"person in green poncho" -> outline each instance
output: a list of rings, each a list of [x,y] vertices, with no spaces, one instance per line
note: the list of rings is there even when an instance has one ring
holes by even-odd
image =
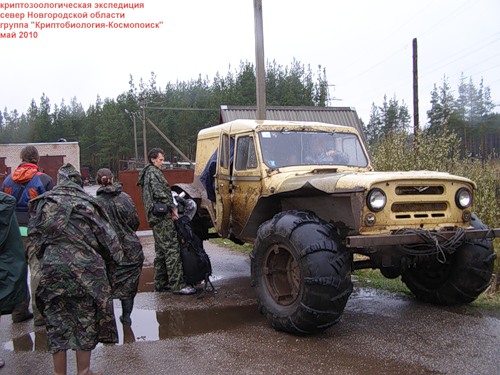
[[[115,271],[116,280],[113,289],[113,297],[121,300],[122,314],[119,318],[123,325],[128,325],[132,324],[131,315],[133,309],[134,299],[138,289],[139,280],[144,260],[144,255],[141,243],[136,233],[140,223],[136,208],[132,199],[128,194],[122,191],[122,185],[114,180],[114,174],[107,168],[102,168],[98,170],[96,178],[97,182],[100,186],[96,193],[97,197],[96,199],[108,214],[110,221],[116,231],[124,253],[123,261],[117,267]]]
[[[28,292],[26,259],[23,245],[15,213],[16,203],[16,199],[12,196],[6,193],[0,192],[0,315],[5,314],[11,314],[15,307],[26,298]],[[5,366],[4,360],[0,358],[0,368]]]
[[[48,349],[52,356],[55,374],[67,374],[67,360],[66,353],[69,349],[76,351],[77,374],[94,374],[90,369],[91,352],[99,342],[108,343],[118,343],[118,336],[114,313],[112,295],[116,266],[123,261],[123,253],[117,234],[110,223],[107,215],[94,199],[84,191],[81,174],[69,163],[62,166],[58,171],[57,184],[54,189],[30,201],[29,235],[40,263],[41,274],[40,281],[36,294],[36,304],[46,320]]]

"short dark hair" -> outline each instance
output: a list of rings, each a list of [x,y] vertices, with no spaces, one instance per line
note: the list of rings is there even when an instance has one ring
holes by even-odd
[[[98,170],[96,178],[98,184],[105,186],[110,185],[111,185],[111,181],[114,177],[114,176],[110,169],[106,168],[102,168]]]
[[[160,154],[162,154],[164,157],[165,155],[164,151],[160,148],[152,148],[148,153],[148,162],[152,163],[151,162],[152,159],[156,159],[159,155]]]
[[[28,145],[23,148],[20,153],[20,157],[23,163],[24,162],[32,163],[34,164],[38,164],[39,160],[39,155],[38,151],[36,147],[31,145]]]

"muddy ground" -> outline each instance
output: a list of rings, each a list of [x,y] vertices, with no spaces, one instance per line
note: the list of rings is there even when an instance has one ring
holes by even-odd
[[[214,272],[212,279],[216,290],[202,295],[182,296],[144,291],[137,295],[131,327],[124,327],[118,322],[120,341],[115,345],[99,345],[92,353],[92,368],[108,375],[158,374],[385,374],[500,374],[500,318],[470,306],[442,307],[421,303],[410,297],[356,286],[339,323],[320,334],[309,336],[296,336],[275,331],[258,311],[254,291],[250,286],[250,264],[248,256],[205,242],[205,247],[211,259]],[[35,375],[52,374],[51,356],[46,351],[46,335],[43,327],[34,327],[32,321],[13,325],[8,314],[0,320],[0,356],[7,362],[0,374]],[[152,277],[148,274],[154,255],[152,236],[146,232],[141,235],[147,257],[140,286],[146,290],[152,287]],[[70,353],[68,357],[68,374],[75,374],[75,357]],[[120,305],[115,302],[115,315],[120,316]]]

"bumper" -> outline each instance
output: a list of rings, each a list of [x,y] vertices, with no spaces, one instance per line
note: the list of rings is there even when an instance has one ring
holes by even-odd
[[[346,246],[349,248],[361,248],[381,246],[403,245],[412,244],[425,243],[424,237],[419,234],[417,230],[411,233],[387,235],[379,235],[351,236],[346,237]],[[500,228],[493,229],[483,229],[465,230],[465,239],[475,239],[498,238],[500,237]],[[438,232],[430,232],[439,240],[444,240],[452,237],[457,233],[454,231],[440,231]],[[420,233],[428,233],[430,231],[421,231]]]

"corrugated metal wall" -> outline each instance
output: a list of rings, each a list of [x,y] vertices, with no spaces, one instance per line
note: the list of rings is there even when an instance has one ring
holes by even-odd
[[[140,221],[139,231],[152,229],[147,224],[140,188],[137,185],[138,178],[140,171],[138,170],[128,170],[124,171],[119,171],[118,179],[123,185],[123,191],[130,195],[137,209]],[[169,169],[163,171],[163,174],[171,186],[178,183],[192,183],[194,176],[194,169]]]

